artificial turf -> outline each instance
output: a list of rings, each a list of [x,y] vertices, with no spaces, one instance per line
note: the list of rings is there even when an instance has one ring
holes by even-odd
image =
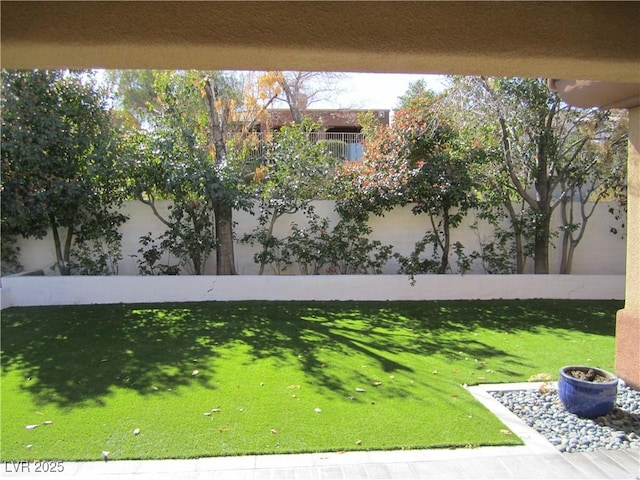
[[[106,451],[110,459],[189,458],[205,456],[351,450],[403,449],[521,444],[520,440],[468,394],[463,384],[522,381],[545,372],[556,380],[559,367],[570,364],[587,364],[613,370],[615,311],[623,306],[620,301],[515,300],[509,301],[368,302],[231,302],[12,308],[2,311],[1,460],[101,460]]]

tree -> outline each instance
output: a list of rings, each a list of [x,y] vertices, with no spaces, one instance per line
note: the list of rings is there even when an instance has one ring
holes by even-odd
[[[292,123],[275,132],[265,146],[261,166],[255,170],[254,180],[255,194],[260,199],[260,226],[244,241],[259,241],[263,248],[256,258],[260,264],[259,275],[263,274],[266,263],[274,256],[269,251],[277,246],[273,236],[274,227],[278,219],[284,215],[308,210],[312,200],[327,196],[332,169],[335,165],[335,159],[322,143],[314,142],[311,135],[319,127],[309,119],[304,119],[298,124]]]
[[[205,260],[206,249],[214,244],[216,252],[216,271],[218,275],[236,274],[234,255],[233,208],[243,208],[243,186],[252,175],[255,165],[243,155],[236,155],[234,151],[246,148],[253,126],[262,118],[273,97],[255,98],[245,76],[224,72],[181,71],[177,72],[153,71],[150,77],[148,72],[113,76],[119,83],[119,93],[123,106],[131,108],[131,115],[137,119],[136,129],[146,131],[160,147],[154,148],[153,157],[164,167],[145,171],[151,174],[146,180],[151,182],[145,187],[148,193],[163,185],[157,193],[178,203],[173,212],[185,212],[191,229],[189,235],[181,237],[179,232],[184,231],[185,225],[163,219],[175,237],[188,240],[191,246],[186,249],[193,265]],[[214,240],[199,238],[209,232],[209,227],[203,222],[209,217],[213,219]],[[155,196],[147,196],[145,202],[151,206]]]
[[[310,105],[324,99],[325,95],[329,95],[336,91],[336,83],[341,77],[341,73],[329,72],[289,71],[269,71],[260,73],[257,81],[258,93],[257,98],[271,98],[275,101],[282,101],[288,106],[293,123],[300,123],[305,115],[305,111]]]
[[[482,184],[489,187],[484,190],[485,198],[493,199],[494,205],[501,204],[508,212],[517,245],[517,272],[523,271],[527,237],[531,238],[535,273],[549,273],[549,250],[551,239],[555,234],[550,228],[553,211],[560,205],[567,208],[569,200],[579,190],[585,192],[584,188],[594,172],[594,157],[587,153],[591,145],[595,145],[603,135],[602,127],[611,130],[611,122],[605,122],[601,113],[573,108],[563,104],[558,96],[549,90],[543,79],[465,77],[454,79],[448,96],[461,124],[470,123],[465,129],[478,132],[475,137],[468,137],[469,141],[480,143],[483,149],[491,152],[481,170]],[[564,231],[575,230],[577,225],[567,216]],[[582,227],[586,227],[587,215],[582,217]],[[513,206],[519,202],[523,207],[518,209]],[[583,206],[589,195],[583,197]],[[568,267],[565,261],[563,271]],[[563,242],[568,247],[571,242]]]
[[[488,239],[481,236],[477,220],[472,227],[478,235],[480,250],[475,256],[481,260],[485,273],[524,273],[527,259],[533,256],[533,223],[525,202],[518,194],[510,178],[509,170],[504,167],[503,157],[504,153],[503,145],[496,129],[493,111],[487,106],[486,91],[479,82],[474,82],[468,77],[452,77],[452,85],[446,90],[443,101],[449,117],[453,119],[460,134],[460,140],[463,148],[473,152],[477,159],[472,165],[471,175],[476,179],[477,190],[477,218],[488,223],[493,233]],[[518,176],[526,177],[526,170],[522,167],[517,172]]]
[[[468,173],[468,167],[471,157],[457,147],[457,133],[451,121],[445,116],[441,107],[441,99],[422,86],[412,91],[411,95],[403,100],[402,107],[395,111],[394,125],[389,129],[366,127],[365,132],[375,132],[375,136],[367,138],[365,157],[361,165],[351,164],[341,172],[350,180],[353,187],[341,196],[339,208],[344,213],[358,217],[362,211],[379,214],[396,206],[411,204],[414,215],[427,214],[432,228],[415,247],[422,250],[427,243],[432,244],[437,260],[418,261],[418,253],[411,258],[400,258],[404,273],[416,274],[429,272],[444,273],[450,269],[449,258],[451,250],[451,229],[456,228],[473,202],[472,191],[473,183]],[[458,245],[456,251],[462,252]]]
[[[233,224],[233,210],[235,203],[239,178],[238,173],[237,165],[229,166],[227,162],[227,139],[229,135],[229,124],[238,101],[237,95],[238,91],[233,89],[233,83],[223,76],[203,74],[201,78],[201,86],[204,90],[209,118],[209,125],[208,138],[214,154],[214,163],[216,170],[222,174],[220,178],[220,188],[208,189],[209,199],[214,212],[217,247],[216,252],[216,263],[218,275],[233,275],[237,274],[235,266]],[[241,131],[249,131],[255,119],[251,119],[250,124],[240,124]]]
[[[160,250],[152,238],[144,238],[143,243],[151,247],[140,252],[146,262],[141,263],[141,270],[147,273],[156,272],[152,264],[158,261],[164,249],[179,260],[180,264],[193,274],[204,275],[207,261],[215,246],[213,214],[208,202],[208,188],[215,188],[218,178],[204,134],[203,126],[199,124],[197,115],[189,108],[180,84],[169,81],[162,87],[163,77],[158,77],[157,89],[162,92],[163,108],[153,119],[152,129],[131,132],[128,137],[130,166],[131,190],[135,198],[149,206],[154,214],[167,228],[160,238]],[[157,198],[172,200],[168,215],[161,214],[156,205]],[[158,272],[165,273],[176,270],[166,266]],[[207,120],[200,118],[200,123]]]
[[[43,238],[51,232],[56,254],[56,266],[62,276],[77,273],[105,273],[119,258],[120,235],[117,227],[127,219],[115,211],[123,199],[122,167],[119,161],[117,142],[103,95],[96,90],[89,75],[76,72],[35,70],[31,71],[2,71],[3,94],[2,99],[2,218],[3,234]]]
[[[567,170],[567,175],[561,179],[560,188],[562,192],[561,203],[559,207],[562,221],[561,240],[561,264],[559,274],[570,274],[575,251],[583,237],[589,220],[602,200],[613,197],[620,197],[626,189],[627,133],[626,117],[620,112],[590,112],[578,121],[574,121],[571,125],[574,133],[567,135],[567,140],[584,141],[585,145],[576,159],[576,166]]]

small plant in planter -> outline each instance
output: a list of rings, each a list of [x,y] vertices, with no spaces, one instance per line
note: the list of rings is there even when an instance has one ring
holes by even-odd
[[[611,373],[595,367],[583,366],[565,366],[560,369],[560,375],[558,383],[558,393],[563,406],[570,412],[584,418],[594,418],[608,414],[613,408],[617,394],[618,377]]]

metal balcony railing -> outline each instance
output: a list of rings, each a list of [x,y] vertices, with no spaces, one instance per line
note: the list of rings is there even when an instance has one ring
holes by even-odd
[[[326,146],[333,156],[339,159],[347,161],[357,161],[361,160],[364,149],[364,134],[357,132],[309,132],[311,142],[321,142]],[[255,142],[251,151],[250,156],[254,158],[261,158],[264,154],[264,148],[266,141],[267,134],[263,132],[252,133],[252,138]]]

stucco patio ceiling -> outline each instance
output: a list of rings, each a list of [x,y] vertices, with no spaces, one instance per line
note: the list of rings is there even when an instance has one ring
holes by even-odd
[[[537,76],[634,83],[640,81],[639,2],[307,2],[133,2],[24,2],[2,0],[2,67],[7,68],[56,67],[247,69],[323,70]]]

